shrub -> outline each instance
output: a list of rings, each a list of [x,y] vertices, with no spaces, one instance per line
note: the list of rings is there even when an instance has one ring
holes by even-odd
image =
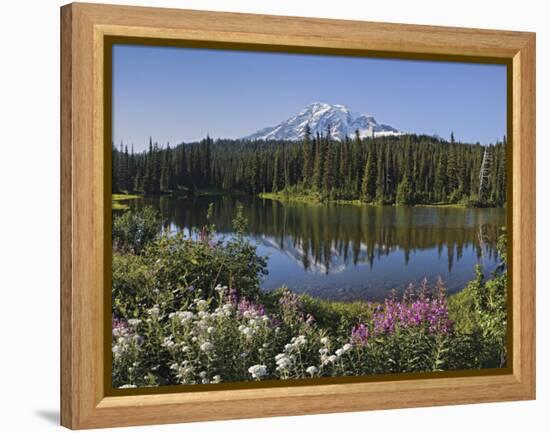
[[[113,250],[121,252],[130,252],[136,254],[141,254],[145,247],[159,236],[162,226],[162,224],[157,212],[152,207],[146,207],[138,211],[134,211],[124,212],[122,215],[114,217],[112,227],[112,232]]]
[[[490,279],[486,280],[480,266],[476,267],[476,276],[462,292],[452,297],[450,302],[452,319],[456,322],[458,330],[463,334],[469,336],[471,342],[476,341],[478,346],[474,348],[478,356],[480,367],[505,367],[507,358],[506,342],[507,334],[507,279],[506,264],[507,256],[506,251],[507,245],[504,233],[499,239],[498,244],[499,255],[501,262]]]
[[[187,238],[181,233],[173,235],[167,233],[158,235],[146,242],[139,242],[140,247],[122,247],[131,243],[120,241],[121,246],[113,253],[112,270],[113,313],[116,318],[132,318],[141,317],[146,310],[157,304],[166,304],[177,310],[185,306],[197,296],[207,299],[214,296],[214,288],[218,285],[227,286],[236,298],[245,297],[252,300],[258,298],[261,279],[267,272],[266,258],[256,254],[256,247],[248,242],[242,233],[247,222],[239,211],[235,220],[237,236],[229,239],[216,238],[214,225],[207,224],[200,229],[195,229],[193,237]],[[147,212],[134,214],[129,211],[122,221],[118,221],[117,227],[154,227],[143,222],[154,222],[154,214]],[[134,229],[128,229],[128,233],[135,233]],[[146,232],[152,235],[152,230]]]

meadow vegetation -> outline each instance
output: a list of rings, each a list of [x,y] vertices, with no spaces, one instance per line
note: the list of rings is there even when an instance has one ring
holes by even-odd
[[[233,222],[235,235],[226,239],[217,235],[209,213],[206,224],[193,230],[192,236],[163,232],[161,218],[151,207],[136,211],[127,211],[115,217],[113,222],[112,301],[113,320],[112,343],[113,364],[112,376],[113,386],[119,388],[182,384],[202,384],[226,382],[423,372],[505,367],[507,361],[506,344],[506,237],[502,236],[499,243],[501,264],[488,279],[478,267],[475,279],[457,295],[447,296],[442,281],[431,288],[425,281],[416,287],[411,285],[402,296],[392,293],[382,302],[332,302],[294,293],[286,287],[267,293],[260,290],[262,278],[267,272],[267,258],[257,254],[256,247],[244,237],[247,222],[239,208]]]

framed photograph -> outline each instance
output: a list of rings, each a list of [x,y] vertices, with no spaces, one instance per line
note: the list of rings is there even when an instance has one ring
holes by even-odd
[[[102,5],[77,3],[61,7],[61,196],[61,378],[61,423],[72,429],[535,399],[535,37],[533,33]]]

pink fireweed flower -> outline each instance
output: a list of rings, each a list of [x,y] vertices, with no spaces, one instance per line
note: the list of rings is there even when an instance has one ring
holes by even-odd
[[[351,334],[351,341],[355,344],[365,346],[363,345],[367,345],[370,335],[370,333],[368,328],[365,324],[361,323],[353,328]]]
[[[449,317],[446,297],[442,284],[438,283],[437,289],[430,292],[424,280],[419,291],[414,292],[411,286],[406,290],[401,300],[397,300],[394,292],[381,304],[374,307],[372,318],[372,328],[362,323],[353,328],[351,332],[351,342],[366,346],[369,337],[373,336],[393,333],[398,329],[403,329],[417,327],[425,327],[430,334],[448,334],[452,329],[452,322]]]
[[[243,297],[239,301],[237,305],[237,311],[239,316],[257,316],[261,317],[265,315],[265,309],[263,305],[248,300]]]

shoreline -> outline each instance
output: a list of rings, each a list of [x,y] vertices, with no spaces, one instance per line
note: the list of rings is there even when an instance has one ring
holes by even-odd
[[[309,194],[303,195],[296,195],[281,193],[259,193],[257,196],[262,199],[277,201],[281,203],[298,203],[314,205],[324,205],[333,204],[359,206],[386,207],[424,207],[445,208],[468,209],[477,209],[490,208],[494,209],[503,208],[507,206],[469,206],[463,203],[420,203],[408,205],[400,205],[393,203],[384,204],[382,203],[366,203],[358,199],[348,200],[342,199],[324,200],[320,200],[313,195]]]
[[[415,207],[438,208],[471,209],[506,209],[506,204],[503,206],[471,206],[464,203],[421,203],[406,205],[401,205],[393,203],[366,203],[358,199],[353,199],[349,200],[343,199],[322,200],[314,194],[287,194],[283,192],[274,193],[272,192],[268,193],[248,194],[246,192],[235,190],[223,190],[206,188],[193,191],[185,191],[181,190],[154,194],[146,194],[137,193],[125,194],[121,193],[111,194],[112,198],[112,210],[125,210],[129,208],[128,204],[121,203],[129,200],[150,197],[197,197],[220,196],[244,196],[257,197],[264,200],[269,200],[276,201],[283,204],[290,204],[295,203],[315,206],[330,205],[371,206],[372,207]]]

